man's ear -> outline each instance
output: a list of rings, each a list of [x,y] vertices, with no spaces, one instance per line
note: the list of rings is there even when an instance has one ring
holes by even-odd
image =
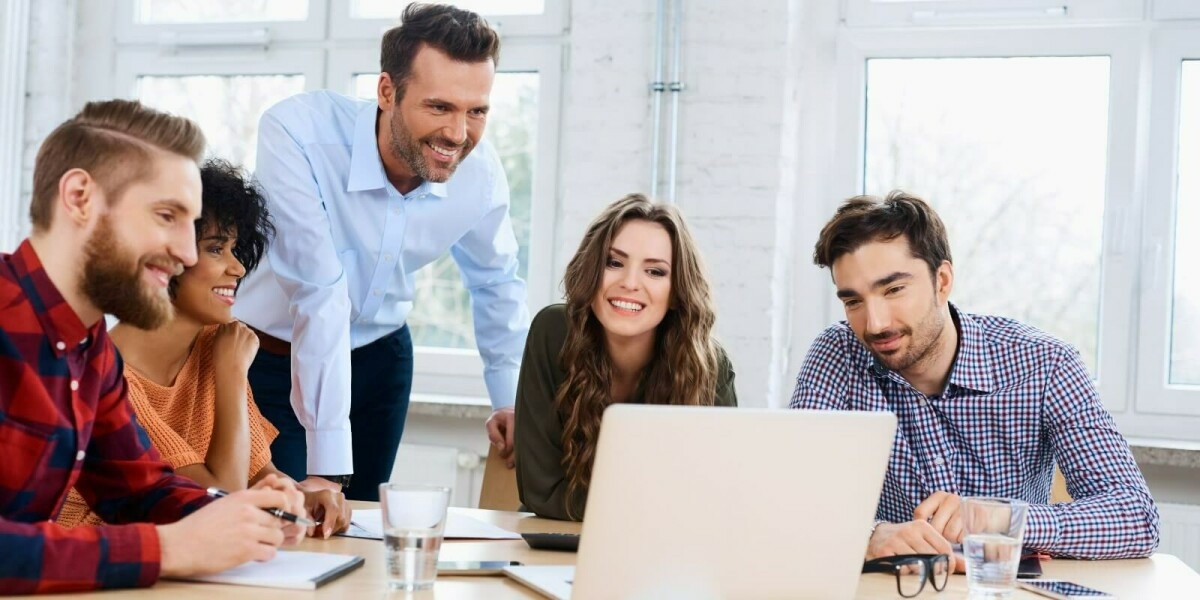
[[[382,110],[389,110],[394,106],[395,102],[396,87],[389,74],[384,72],[380,74],[377,86],[377,101],[378,107]]]
[[[64,173],[60,179],[58,189],[58,209],[72,222],[81,227],[85,226],[99,208],[103,200],[103,195],[95,179],[85,170],[78,168],[73,168]]]
[[[936,273],[936,291],[939,302],[946,302],[952,290],[954,278],[953,266],[951,262],[947,260],[943,260]]]

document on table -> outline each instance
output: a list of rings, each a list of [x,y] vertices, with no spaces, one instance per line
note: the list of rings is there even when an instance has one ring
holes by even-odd
[[[458,514],[452,509],[448,512],[444,535],[444,539],[521,539],[520,535],[463,514]],[[340,535],[351,537],[382,539],[383,530],[381,509],[352,510],[351,527]]]
[[[272,560],[261,562],[252,561],[216,574],[180,577],[178,580],[291,589],[314,589],[363,565],[364,560],[362,556],[300,551],[278,551]]]

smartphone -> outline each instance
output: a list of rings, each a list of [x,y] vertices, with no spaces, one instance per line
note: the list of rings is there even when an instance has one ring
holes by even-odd
[[[503,568],[514,566],[523,566],[519,561],[438,561],[437,566],[438,574],[454,576],[463,575],[503,575]]]
[[[556,533],[522,533],[521,535],[529,546],[534,549],[547,550],[570,551],[572,552],[577,551],[580,537],[578,534]]]
[[[1043,572],[1039,555],[1035,554],[1023,555],[1019,562],[1017,578],[1024,579],[1038,578],[1042,576]]]
[[[1059,580],[1024,580],[1017,582],[1019,586],[1027,590],[1052,598],[1063,600],[1071,600],[1084,599],[1093,600],[1114,599],[1114,596],[1102,591],[1071,582]]]

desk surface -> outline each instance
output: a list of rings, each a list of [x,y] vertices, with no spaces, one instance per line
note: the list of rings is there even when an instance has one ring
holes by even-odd
[[[388,593],[384,570],[382,541],[336,537],[329,540],[305,540],[298,549],[366,556],[365,566],[318,589],[314,595],[329,598],[402,598],[414,600],[525,599],[542,597],[506,577],[439,577],[433,590],[406,595],[402,592]],[[1121,599],[1152,598],[1159,599],[1191,597],[1200,586],[1200,576],[1174,556],[1160,554],[1148,559],[1108,561],[1054,560],[1044,563],[1045,578],[1069,580],[1108,592]],[[161,581],[152,588],[69,596],[57,595],[52,598],[92,598],[114,596],[148,597],[152,596],[200,600],[250,598],[257,600],[312,598],[313,592]],[[493,541],[446,541],[442,548],[440,560],[517,560],[529,565],[575,564],[575,553],[532,550],[521,540],[497,540]],[[559,532],[578,533],[581,524],[542,519],[526,513],[463,509],[451,509],[516,532]],[[856,598],[897,598],[893,576],[882,574],[863,574],[860,581]],[[966,598],[966,581],[964,576],[953,576],[944,593],[935,594],[930,587],[919,597],[947,599]],[[1019,589],[1013,600],[1045,598]],[[372,507],[371,503],[354,503],[358,507]]]

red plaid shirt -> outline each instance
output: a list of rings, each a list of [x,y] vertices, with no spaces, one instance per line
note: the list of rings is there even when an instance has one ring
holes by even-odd
[[[159,575],[160,547],[154,523],[171,523],[210,501],[202,488],[176,475],[152,447],[127,401],[121,361],[101,321],[87,329],[51,282],[32,246],[25,240],[13,255],[0,254],[0,594],[47,592],[151,585]],[[72,486],[78,489],[96,513],[108,522],[132,524],[66,529],[52,522]]]

